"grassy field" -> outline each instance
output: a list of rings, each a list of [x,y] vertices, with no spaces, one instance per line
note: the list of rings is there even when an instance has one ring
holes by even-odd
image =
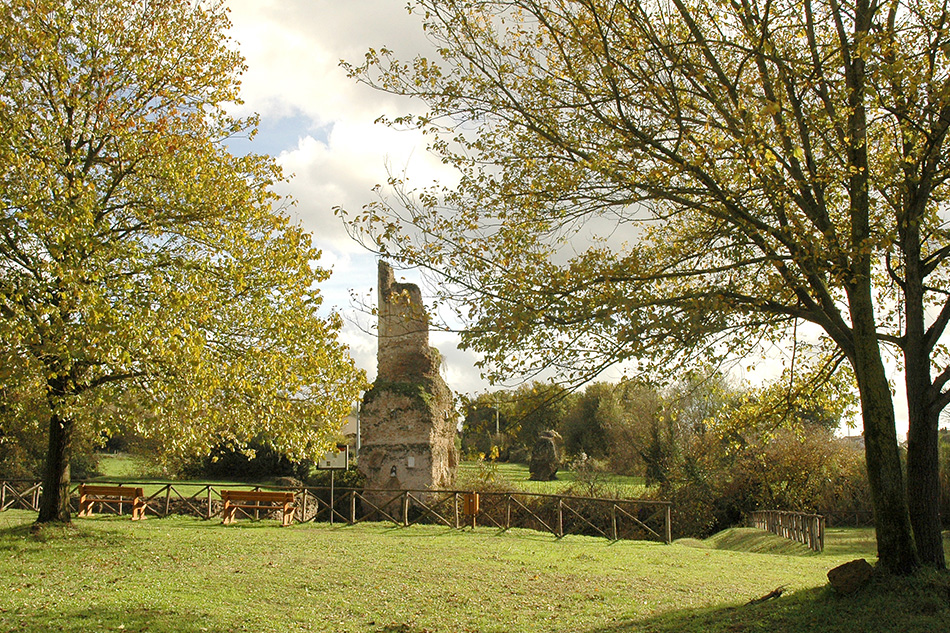
[[[431,526],[396,528],[368,523],[346,528],[314,523],[279,529],[276,522],[240,522],[234,526],[182,517],[137,522],[106,516],[76,520],[74,529],[50,528],[31,534],[32,512],[0,512],[0,631],[296,632],[303,631],[399,633],[548,631],[598,633],[751,632],[929,632],[950,630],[950,576],[932,574],[909,580],[883,580],[851,597],[836,596],[826,585],[827,569],[858,556],[873,557],[873,539],[867,530],[837,530],[830,533],[828,551],[819,555],[754,530],[732,530],[706,542],[673,543],[614,542],[585,537],[555,538],[527,531],[499,532],[487,529],[463,532]],[[787,588],[780,598],[752,606],[746,603],[782,585]]]
[[[494,467],[495,484],[526,492],[547,494],[570,493],[581,495],[589,493],[588,488],[593,484],[602,495],[614,493],[625,498],[641,498],[646,490],[642,477],[636,477],[607,474],[598,474],[591,480],[585,480],[576,473],[568,470],[562,470],[557,473],[557,481],[531,481],[528,466],[523,464],[509,463],[496,463]],[[461,462],[458,468],[458,487],[464,488],[472,482],[484,480],[491,468],[480,462]]]
[[[230,488],[248,488],[254,484],[248,482],[231,479],[209,479],[189,481],[174,477],[166,478],[149,472],[149,464],[140,457],[120,453],[118,454],[104,454],[100,455],[98,467],[99,475],[88,480],[92,482],[96,481],[115,482],[126,484],[142,484],[146,495],[151,495],[162,489],[165,484],[172,484],[181,495],[186,497],[194,494],[209,485],[219,488],[223,486]]]
[[[556,481],[531,481],[528,466],[521,464],[496,463],[491,471],[492,484],[499,487],[533,493],[552,494],[565,493],[581,495],[588,494],[591,486],[596,487],[597,494],[627,498],[641,498],[647,490],[642,478],[618,475],[598,474],[592,480],[585,480],[573,472],[565,470],[558,472]],[[185,482],[175,479],[166,480],[149,475],[147,471],[148,465],[140,458],[123,454],[102,454],[99,461],[100,476],[92,480],[138,483],[145,481],[156,483],[170,483],[189,493],[208,484],[234,486],[247,486],[248,482],[229,480],[210,480],[198,482]],[[461,462],[459,466],[456,488],[480,487],[488,476],[488,469],[484,464],[476,462]],[[146,485],[146,494],[153,494],[160,486]]]

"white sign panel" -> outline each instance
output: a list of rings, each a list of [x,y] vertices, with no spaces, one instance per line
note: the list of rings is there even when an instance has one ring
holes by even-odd
[[[344,444],[340,444],[334,449],[323,455],[317,463],[317,469],[335,470],[336,469],[345,470],[348,465],[348,446]]]

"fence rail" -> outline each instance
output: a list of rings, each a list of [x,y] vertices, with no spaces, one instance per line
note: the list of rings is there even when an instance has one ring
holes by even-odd
[[[819,552],[823,551],[825,536],[825,517],[821,515],[782,511],[758,511],[752,513],[751,520],[754,527],[765,530],[782,537],[804,544],[814,551]]]
[[[499,529],[526,528],[550,533],[559,538],[569,534],[601,536],[611,540],[650,540],[671,543],[671,506],[670,502],[638,499],[613,499],[521,492],[478,492],[459,490],[383,490],[311,487],[293,488],[265,487],[274,490],[289,490],[295,493],[294,523],[319,522],[354,524],[368,521],[387,522],[406,527],[416,524],[436,524],[458,529],[480,525]],[[263,486],[206,484],[182,484],[147,482],[120,482],[124,486],[144,487],[146,491],[145,515],[161,517],[176,514],[196,516],[207,520],[220,515],[222,510],[221,490],[240,488],[259,491]],[[42,483],[30,481],[0,481],[0,510],[15,508],[37,511]],[[131,503],[101,502],[99,513],[126,514],[131,512]],[[258,518],[280,517],[281,511],[276,509],[239,510],[239,517]],[[78,481],[71,488],[70,502],[73,508],[78,507]],[[121,485],[117,482],[96,481],[104,484]],[[477,494],[478,503],[471,503]]]

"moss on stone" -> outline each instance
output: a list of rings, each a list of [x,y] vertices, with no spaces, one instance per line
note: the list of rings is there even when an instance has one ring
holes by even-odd
[[[431,381],[427,380],[417,382],[399,381],[381,381],[377,380],[370,389],[364,393],[363,402],[364,407],[369,405],[379,396],[384,393],[394,394],[406,397],[427,409],[431,407],[434,396]]]

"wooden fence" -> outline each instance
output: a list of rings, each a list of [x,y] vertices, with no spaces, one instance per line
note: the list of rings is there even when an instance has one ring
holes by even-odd
[[[611,499],[519,492],[485,492],[459,491],[338,489],[309,487],[299,488],[267,488],[293,490],[296,498],[293,521],[353,524],[369,521],[387,522],[406,527],[415,524],[436,524],[458,529],[480,525],[504,530],[523,528],[549,532],[558,537],[573,534],[601,536],[611,540],[652,540],[671,543],[671,503],[662,501],[631,499]],[[146,516],[190,515],[209,520],[220,515],[223,505],[220,494],[221,490],[241,488],[260,491],[260,486],[123,482],[121,485],[143,487],[146,491]],[[0,486],[0,510],[15,508],[37,511],[42,484],[30,481],[1,481]],[[97,511],[125,515],[131,512],[131,503],[102,502]],[[278,514],[280,510],[239,510],[245,518],[266,518]],[[78,501],[78,482],[72,488],[71,502],[75,508]],[[96,481],[103,484],[119,485],[115,482]]]
[[[823,551],[825,536],[825,518],[819,515],[780,511],[758,511],[752,513],[751,520],[754,527],[766,530],[782,537],[802,543],[814,551],[819,552]]]

